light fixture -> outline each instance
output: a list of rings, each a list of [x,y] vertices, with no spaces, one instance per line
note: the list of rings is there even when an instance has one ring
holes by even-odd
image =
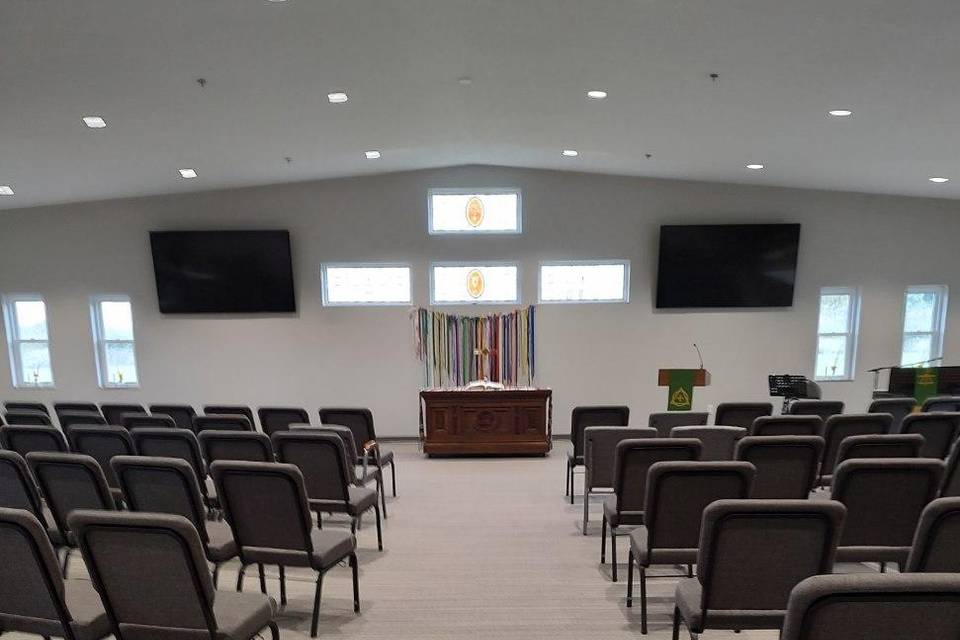
[[[100,129],[106,127],[106,123],[103,117],[99,116],[84,116],[82,119],[84,123],[88,128],[95,129]]]
[[[828,111],[828,115],[835,117],[849,117],[854,113],[850,110],[846,109],[835,109]]]
[[[14,191],[12,187],[8,185],[0,185],[0,196],[14,196]]]
[[[935,183],[944,183],[949,182],[950,179],[945,177],[931,177],[930,176],[929,181]]]
[[[182,168],[177,170],[182,178],[189,179],[195,178],[199,175],[196,170],[192,168]]]
[[[765,165],[758,163],[757,163],[746,164],[746,168],[752,170],[760,170],[764,169]]]
[[[589,90],[586,95],[589,99],[596,100],[600,100],[605,99],[608,95],[606,91],[602,90]]]
[[[577,150],[571,149],[564,149],[561,154],[565,157],[576,157],[580,154]]]
[[[333,104],[344,103],[348,101],[348,95],[344,92],[333,92],[328,94],[328,101]]]
[[[366,159],[377,159],[381,158],[381,152],[377,150],[369,150],[364,152]]]

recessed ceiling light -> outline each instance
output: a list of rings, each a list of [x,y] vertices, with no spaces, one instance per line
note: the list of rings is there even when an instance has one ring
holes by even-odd
[[[579,155],[579,151],[572,149],[566,149],[562,150],[562,155],[566,157],[575,157]]]
[[[760,170],[764,169],[765,165],[757,163],[746,164],[746,168],[753,170]]]
[[[849,117],[854,113],[850,110],[846,109],[835,109],[828,112],[829,115],[835,117]]]
[[[944,183],[949,182],[950,179],[945,177],[930,177],[929,180],[930,182],[939,183]]]
[[[377,159],[381,158],[381,152],[377,150],[369,150],[364,152],[366,159]]]
[[[595,100],[600,100],[605,99],[608,95],[606,91],[602,90],[588,90],[587,93],[587,98]]]
[[[177,170],[182,178],[189,179],[195,178],[199,175],[196,170],[192,168],[182,168]]]
[[[348,95],[344,92],[333,92],[328,94],[328,101],[333,104],[344,103],[348,101]]]
[[[14,191],[12,187],[8,185],[0,185],[0,196],[14,196]]]
[[[97,129],[104,128],[106,127],[106,123],[103,117],[99,116],[84,116],[82,119],[84,123],[88,128]]]

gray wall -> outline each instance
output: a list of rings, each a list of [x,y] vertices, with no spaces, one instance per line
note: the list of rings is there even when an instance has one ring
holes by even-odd
[[[373,408],[382,435],[415,435],[421,369],[413,354],[411,325],[406,308],[323,308],[320,303],[318,267],[321,261],[405,261],[414,264],[414,301],[426,305],[429,261],[473,259],[520,260],[523,304],[536,302],[538,261],[548,259],[627,258],[632,262],[631,303],[624,305],[542,305],[538,319],[538,384],[554,388],[556,432],[567,432],[569,412],[575,404],[628,403],[641,423],[648,412],[664,410],[667,392],[656,386],[656,368],[697,366],[692,341],[700,343],[714,384],[695,393],[695,405],[704,408],[723,400],[762,400],[768,372],[813,373],[818,288],[833,285],[857,285],[863,292],[861,329],[855,381],[824,384],[825,396],[845,400],[850,410],[861,410],[869,400],[873,377],[865,369],[898,361],[903,291],[910,284],[946,284],[956,291],[960,281],[954,261],[960,230],[960,202],[502,168],[469,166],[379,176],[17,210],[0,211],[0,293],[39,292],[47,298],[57,389],[48,391],[13,390],[8,366],[0,367],[0,398],[77,399],[154,402],[289,404],[315,409],[323,405],[363,405]],[[706,222],[802,222],[800,262],[794,306],[789,309],[659,313],[653,307],[659,224]],[[284,228],[291,230],[299,312],[290,316],[163,316],[158,313],[147,231],[155,229]],[[426,191],[431,187],[517,186],[523,190],[524,232],[521,236],[431,237],[426,233]],[[91,294],[124,293],[132,296],[141,382],[139,390],[100,390],[97,386],[88,307]],[[949,308],[945,349],[948,363],[958,364],[960,308]]]

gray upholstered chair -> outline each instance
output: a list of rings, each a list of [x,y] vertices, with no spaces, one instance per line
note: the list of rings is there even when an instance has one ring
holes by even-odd
[[[916,402],[915,398],[909,397],[892,397],[890,398],[881,398],[873,400],[868,407],[867,413],[890,413],[893,417],[892,432],[898,432],[901,424],[904,418],[913,412]]]
[[[118,404],[102,403],[100,407],[101,412],[108,424],[118,426],[123,426],[123,418],[125,414],[146,414],[146,410],[142,405],[136,404]]]
[[[353,484],[359,487],[364,487],[373,482],[381,500],[381,513],[385,519],[387,515],[387,510],[384,484],[381,467],[369,465],[368,455],[360,456],[355,447],[355,442],[352,431],[347,427],[339,425],[328,424],[317,427],[313,427],[309,425],[291,425],[290,429],[300,432],[308,431],[333,433],[339,436],[343,443]],[[351,463],[356,459],[362,464],[356,465]]]
[[[52,421],[48,413],[39,411],[22,409],[18,410],[8,410],[4,414],[5,423],[9,425],[19,425],[52,426]]]
[[[803,581],[791,593],[780,640],[893,640],[960,637],[960,574],[909,574],[880,576],[875,574],[814,576]]]
[[[115,510],[117,506],[102,470],[95,459],[86,455],[70,453],[34,452],[27,455],[26,459],[54,520],[56,531],[51,531],[51,540],[55,545],[65,547],[62,562],[62,572],[65,578],[68,572],[71,550],[77,547],[76,539],[69,527],[68,517],[71,512],[80,509]]]
[[[688,412],[679,411],[675,412],[667,412],[651,413],[648,418],[648,427],[656,429],[657,433],[656,437],[665,438],[670,437],[670,432],[673,427],[680,426],[698,426],[707,425],[709,417],[708,412]]]
[[[728,426],[741,427],[749,430],[757,418],[769,416],[773,413],[773,405],[768,402],[729,402],[718,404],[715,411],[714,424],[718,426]]]
[[[925,400],[921,409],[922,412],[960,412],[960,396],[934,396]]]
[[[586,427],[595,426],[628,426],[630,411],[628,406],[604,406],[594,405],[592,406],[576,406],[572,411],[571,417],[570,436],[572,448],[567,455],[566,478],[566,494],[570,499],[570,503],[574,504],[574,473],[576,468],[584,465],[583,431]]]
[[[933,412],[907,415],[902,421],[899,432],[906,434],[910,433],[923,435],[924,443],[920,453],[921,457],[946,459],[960,432],[960,413]]]
[[[59,420],[62,413],[71,413],[75,412],[86,413],[92,413],[103,417],[99,407],[95,403],[87,402],[56,402],[53,406],[55,412]]]
[[[65,452],[69,449],[63,434],[59,429],[49,426],[8,426],[0,427],[0,442],[5,449],[17,452],[24,456],[31,451],[46,451]]]
[[[845,514],[843,505],[830,501],[796,500],[720,500],[709,505],[704,512],[699,545],[697,577],[681,580],[677,586],[673,625],[673,639],[678,640],[681,620],[692,633],[701,633],[706,629],[779,629],[785,616],[790,592],[801,581],[813,575],[830,573]]]
[[[734,456],[736,460],[750,463],[755,467],[756,475],[753,481],[751,497],[757,499],[806,499],[816,483],[818,469],[824,446],[824,440],[818,436],[749,436],[738,441]]]
[[[15,401],[6,401],[3,404],[5,412],[16,412],[20,411],[41,412],[49,416],[50,415],[50,411],[47,405],[41,402]]]
[[[884,434],[882,435],[866,435],[850,436],[842,440],[838,449],[836,462],[837,466],[850,459],[876,458],[915,458],[920,457],[920,451],[924,444],[923,436],[916,434]]]
[[[193,421],[196,416],[196,411],[191,405],[165,404],[151,404],[149,408],[152,415],[166,415],[172,418],[175,422],[178,428],[194,430],[194,426]]]
[[[92,584],[84,580],[64,581],[60,574],[55,552],[41,523],[28,510],[0,508],[0,627],[5,632],[20,632],[49,637],[61,637],[70,640],[97,640],[109,636],[113,631],[102,603]]]
[[[242,460],[256,462],[275,462],[275,457],[270,439],[266,434],[259,432],[225,431],[208,430],[200,433],[198,439],[205,460],[210,464],[218,460]]]
[[[263,564],[280,566],[281,604],[286,603],[284,566],[311,568],[317,572],[317,579],[311,630],[311,636],[316,638],[323,578],[326,572],[344,560],[349,560],[353,576],[354,612],[360,608],[356,539],[351,533],[336,529],[320,530],[314,527],[303,476],[295,465],[278,463],[263,463],[240,461],[217,461],[210,466],[224,510],[238,547],[241,565],[236,589],[241,590],[246,566],[256,563],[259,567],[261,592],[266,592]]]
[[[199,482],[191,465],[184,460],[177,458],[134,456],[115,456],[111,464],[123,490],[128,509],[132,511],[162,513],[182,516],[191,522],[198,531],[207,560],[214,564],[213,581],[215,587],[221,564],[237,556],[237,546],[228,525],[223,521],[208,522],[206,518],[205,505]]]
[[[103,416],[96,412],[66,411],[58,413],[58,418],[61,430],[69,438],[70,431],[76,426],[106,426],[107,423]]]
[[[844,462],[837,469],[832,489],[832,499],[846,505],[848,515],[836,557],[837,562],[879,562],[883,572],[887,562],[896,562],[902,569],[909,555],[918,521],[925,506],[935,498],[942,477],[943,462],[932,459],[911,458],[907,459],[886,458],[882,459],[855,459]]]
[[[945,467],[943,479],[940,489],[938,493],[938,497],[960,497],[960,446],[955,446],[951,451],[945,463]]]
[[[824,422],[832,416],[842,414],[844,409],[844,403],[841,401],[835,401],[816,399],[800,399],[792,402],[788,408],[788,414],[793,415],[818,415]]]
[[[247,418],[252,430],[256,430],[256,424],[253,411],[250,407],[242,405],[204,405],[203,410],[204,414],[208,416],[214,415],[218,416],[222,415],[241,416]]]
[[[939,498],[929,503],[924,509],[917,527],[912,546],[905,568],[905,572],[951,573],[960,573],[960,504],[960,498]]]
[[[278,431],[288,430],[291,424],[310,424],[309,415],[306,410],[301,408],[287,407],[262,407],[257,411],[263,433],[269,436]]]
[[[126,429],[131,430],[145,428],[164,428],[171,429],[178,428],[176,421],[170,416],[161,414],[151,415],[143,413],[127,413],[122,415],[121,423]]]
[[[752,436],[820,436],[823,426],[823,419],[816,415],[779,415],[756,418],[748,435]]]
[[[302,430],[278,431],[271,437],[278,461],[297,466],[301,471],[310,506],[317,514],[319,522],[321,512],[348,514],[351,521],[351,531],[355,533],[360,517],[371,508],[375,514],[379,550],[383,550],[382,539],[381,514],[377,491],[357,485],[352,464],[341,436],[327,431]]]
[[[118,506],[122,504],[123,496],[116,478],[110,465],[111,457],[118,455],[136,455],[137,451],[133,439],[128,431],[122,427],[110,425],[102,426],[76,426],[71,429],[69,436],[72,451],[89,456],[96,460],[102,470],[116,502]]]
[[[590,495],[599,490],[614,491],[614,461],[617,444],[622,440],[644,438],[655,438],[657,434],[656,430],[648,428],[592,426],[584,429],[584,487],[582,533],[586,536],[589,519]]]
[[[680,426],[672,429],[669,437],[676,438],[692,438],[700,440],[702,444],[701,461],[729,461],[733,460],[736,443],[747,435],[747,429],[742,427],[724,426]]]
[[[627,607],[632,607],[634,561],[640,570],[641,617],[641,633],[647,633],[646,571],[653,564],[685,564],[689,566],[696,562],[703,511],[709,504],[722,499],[744,499],[749,497],[755,470],[751,464],[743,462],[657,462],[650,466],[646,487],[646,498],[644,512],[644,525],[635,528],[630,534],[627,593]]]
[[[616,582],[618,578],[617,547],[616,540],[622,526],[635,526],[643,524],[648,472],[653,463],[669,461],[695,461],[700,458],[702,446],[698,440],[675,438],[639,438],[619,441],[616,446],[614,458],[614,495],[604,500],[601,536],[601,563],[605,563],[606,549],[606,535],[608,527],[610,532],[612,571],[612,581]]]
[[[391,474],[391,490],[393,498],[397,496],[396,483],[395,457],[393,451],[385,449],[380,445],[376,433],[372,411],[366,408],[320,408],[319,413],[321,425],[341,425],[350,428],[354,435],[355,447],[358,454],[356,464],[362,464],[360,457],[361,452],[368,452],[375,467],[379,470],[381,477],[385,478],[383,467],[390,466]]]
[[[820,471],[820,484],[827,487],[830,483],[836,466],[837,456],[841,442],[847,437],[859,435],[881,435],[890,433],[893,417],[889,414],[843,414],[829,417],[824,423],[823,429],[819,435],[825,439],[825,449]]]
[[[201,416],[196,416],[193,421],[194,425],[194,432],[199,433],[208,430],[237,431],[255,431],[253,424],[246,416],[238,414],[233,415],[225,414],[211,415],[213,414],[208,414]]]
[[[208,467],[203,457],[197,436],[191,431],[183,429],[157,428],[142,428],[133,430],[131,434],[139,454],[145,456],[176,458],[186,461],[194,470],[205,503],[210,511],[219,508],[219,504],[216,492],[212,482],[209,478]]]
[[[269,627],[273,640],[279,640],[279,630],[274,619],[277,613],[276,602],[264,595],[216,591],[208,571],[200,537],[192,522],[182,516],[154,513],[104,512],[80,510],[70,515],[70,523],[76,535],[93,584],[101,597],[117,638],[191,638],[217,640],[250,640]]]
[[[59,546],[61,538],[55,526],[49,522],[44,511],[44,506],[35,481],[24,458],[19,454],[13,451],[0,451],[0,507],[11,509],[22,509],[31,512],[37,519],[47,533],[52,542],[56,542]]]

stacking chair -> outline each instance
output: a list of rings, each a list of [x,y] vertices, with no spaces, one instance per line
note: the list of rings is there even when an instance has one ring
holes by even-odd
[[[396,485],[395,459],[393,451],[381,448],[375,430],[373,415],[369,409],[363,408],[320,408],[319,413],[321,425],[341,425],[350,428],[353,433],[357,453],[369,451],[374,465],[379,470],[381,477],[385,478],[383,467],[389,465],[391,472],[391,489],[393,498],[397,496]],[[358,457],[356,463],[361,464],[362,460]]]
[[[275,462],[274,453],[270,439],[266,434],[259,432],[225,431],[208,430],[200,433],[198,439],[204,459],[210,464],[218,460],[239,460],[257,462]]]
[[[116,504],[103,472],[95,459],[87,455],[68,453],[34,452],[26,456],[27,463],[39,485],[41,493],[45,498],[56,527],[51,538],[54,544],[65,548],[62,566],[63,574],[66,578],[71,551],[77,547],[76,539],[71,530],[67,519],[70,513],[78,509],[116,510]]]
[[[183,460],[189,464],[194,471],[205,503],[209,509],[217,509],[219,505],[212,481],[208,481],[208,468],[203,457],[197,436],[191,431],[180,429],[159,428],[161,429],[137,429],[131,432],[134,441],[139,454],[145,456],[175,458]]]
[[[25,426],[29,425],[42,426],[52,426],[52,421],[50,417],[46,412],[24,409],[12,410],[8,409],[4,416],[4,420],[0,420],[0,423],[4,421],[9,425],[16,425]]]
[[[20,509],[0,508],[0,627],[5,632],[20,632],[70,640],[97,640],[109,636],[113,631],[102,603],[93,585],[83,580],[64,581],[59,572],[56,554],[42,525],[31,512]]]
[[[137,455],[137,450],[129,432],[118,426],[107,425],[105,426],[77,426],[72,429],[69,436],[72,450],[77,453],[87,455],[96,460],[103,472],[115,500],[118,506],[122,504],[123,495],[116,477],[110,465],[110,460],[117,455]]]
[[[840,443],[847,437],[858,435],[881,435],[889,433],[893,418],[890,414],[846,414],[832,416],[825,420],[821,435],[825,441],[824,455],[821,466],[819,484],[826,487],[831,483],[837,459]]]
[[[253,424],[246,416],[240,415],[230,415],[226,414],[218,415],[209,415],[198,416],[193,419],[195,433],[199,433],[209,430],[232,431],[255,431]]]
[[[834,640],[851,639],[893,640],[960,637],[960,574],[909,574],[880,576],[872,574],[814,576],[803,581],[791,593],[780,640]]]
[[[750,497],[756,499],[806,499],[816,483],[818,468],[824,447],[824,440],[818,436],[749,436],[738,441],[734,456],[736,460],[750,463],[756,468]]]
[[[13,401],[4,402],[4,409],[6,412],[33,411],[41,412],[45,414],[50,415],[49,409],[45,403],[37,402]]]
[[[960,573],[960,515],[960,498],[939,498],[929,503],[924,509],[917,527],[912,546],[905,568],[905,572]]]
[[[891,431],[895,433],[899,431],[903,419],[912,413],[916,404],[916,400],[911,397],[903,397],[899,398],[882,398],[873,400],[868,407],[867,413],[890,413],[893,417],[893,422]]]
[[[276,602],[264,595],[216,591],[207,568],[201,540],[193,524],[183,516],[152,513],[110,513],[82,510],[71,515],[70,522],[74,529],[93,584],[102,599],[117,638],[208,638],[212,640],[250,640],[269,627],[273,640],[279,640],[279,630],[275,622]]]
[[[634,529],[630,534],[627,593],[627,607],[632,607],[634,561],[640,570],[641,617],[641,633],[647,632],[646,571],[652,564],[685,564],[689,566],[696,562],[700,537],[700,528],[704,509],[715,501],[723,499],[745,499],[749,497],[754,473],[753,465],[743,462],[657,462],[650,467],[647,481],[644,514],[644,525]]]
[[[43,502],[33,477],[24,458],[18,453],[11,451],[0,451],[0,507],[10,509],[20,509],[28,511],[34,515],[52,541],[59,540],[58,532],[47,520],[43,507]]]
[[[704,461],[729,461],[733,460],[735,446],[738,441],[747,435],[747,429],[742,427],[722,426],[679,426],[671,429],[670,438],[693,438],[701,441],[702,447],[700,459]]]
[[[733,402],[731,403],[719,403],[715,411],[714,424],[718,426],[727,426],[740,427],[749,430],[757,418],[769,416],[773,413],[773,405],[768,402]]]
[[[192,406],[188,405],[164,404],[154,404],[149,407],[151,415],[165,415],[171,417],[179,428],[193,430],[194,426],[193,421],[196,416],[196,412]]]
[[[792,401],[787,412],[791,415],[814,415],[818,416],[825,422],[832,416],[842,414],[844,409],[844,403],[841,401],[837,401],[806,399]]]
[[[383,517],[387,518],[387,510],[385,492],[385,486],[380,468],[375,466],[371,469],[367,452],[361,457],[356,450],[352,431],[346,427],[338,425],[323,425],[319,427],[312,427],[308,425],[291,425],[291,430],[326,432],[333,433],[339,436],[343,442],[350,472],[352,479],[352,484],[359,487],[364,487],[373,482],[381,500],[381,510]],[[357,459],[361,464],[355,466],[352,462]]]
[[[207,405],[203,407],[204,414],[208,416],[215,415],[219,416],[223,415],[242,416],[248,420],[252,430],[256,430],[256,425],[253,412],[250,407],[241,405]]]
[[[310,424],[309,415],[306,410],[301,408],[285,407],[261,407],[257,411],[263,433],[269,436],[277,431],[288,430],[291,424]]]
[[[32,451],[45,451],[64,452],[68,451],[68,446],[62,432],[57,428],[50,426],[8,426],[0,427],[0,443],[5,449],[16,452],[23,456]]]
[[[663,412],[661,413],[651,413],[648,418],[648,427],[656,429],[657,433],[656,437],[663,438],[668,438],[673,427],[680,426],[700,426],[707,425],[709,417],[708,412]]]
[[[99,415],[103,417],[99,407],[95,403],[87,402],[58,402],[53,405],[54,410],[59,420],[61,413],[72,413],[76,412],[85,413],[91,413]]]
[[[938,497],[960,497],[960,447],[954,446],[946,461],[943,480],[940,489],[938,493]]]
[[[614,461],[617,444],[623,440],[645,438],[656,438],[657,432],[652,428],[591,426],[584,429],[583,435],[584,447],[584,487],[582,533],[586,536],[589,519],[590,495],[598,490],[614,491],[615,486]]]
[[[186,461],[176,458],[129,456],[117,456],[110,462],[123,490],[129,511],[163,513],[182,516],[191,522],[199,534],[207,560],[214,564],[213,581],[215,587],[221,564],[237,556],[237,547],[228,525],[223,522],[207,522],[205,515],[205,506],[199,483],[193,468]]]
[[[823,427],[823,419],[816,415],[778,415],[761,417],[756,419],[750,429],[749,436],[819,436]]]
[[[618,578],[617,549],[616,540],[620,526],[643,525],[648,472],[651,466],[657,462],[676,461],[694,461],[700,459],[702,448],[701,443],[693,439],[669,438],[642,438],[619,441],[616,446],[614,460],[614,495],[604,500],[601,536],[601,563],[605,563],[606,535],[608,524],[610,532],[612,571],[612,581],[616,582]]]
[[[946,459],[960,432],[960,413],[934,412],[907,415],[903,420],[899,432],[906,434],[910,433],[923,435],[924,443],[920,453],[920,457]]]
[[[960,412],[960,396],[933,396],[924,401],[921,410],[923,412]]]
[[[574,473],[576,468],[584,465],[583,430],[590,426],[627,426],[629,422],[629,406],[577,406],[572,410],[571,419],[570,434],[572,449],[567,455],[566,480],[566,494],[570,499],[570,503],[574,504]]]
[[[845,504],[848,515],[836,557],[837,562],[879,562],[883,572],[888,562],[896,562],[901,569],[907,560],[922,511],[935,497],[943,473],[943,463],[937,460],[914,458],[908,459],[886,458],[849,460],[838,466],[832,489],[832,499]]]
[[[309,501],[309,505],[317,514],[319,520],[323,512],[348,514],[351,521],[351,531],[355,533],[360,517],[366,510],[374,509],[379,550],[383,550],[382,539],[381,513],[376,490],[356,485],[352,462],[348,457],[346,448],[340,436],[334,433],[319,431],[296,430],[277,432],[271,437],[278,461],[295,465],[301,472]]]
[[[297,467],[290,464],[235,461],[219,461],[212,464],[211,469],[224,510],[237,544],[241,565],[236,589],[241,590],[246,567],[256,563],[260,571],[261,592],[267,592],[263,568],[265,564],[278,565],[280,570],[281,604],[286,604],[285,566],[306,567],[318,572],[310,637],[316,637],[323,579],[324,574],[343,560],[348,560],[352,570],[353,580],[354,611],[359,612],[359,582],[355,536],[345,531],[334,529],[320,530],[314,527],[303,476]]]
[[[701,633],[706,629],[779,629],[783,622],[791,589],[808,577],[831,572],[836,548],[844,522],[844,507],[836,502],[804,500],[719,500],[706,507],[703,517],[697,562],[697,577],[681,580],[677,587],[673,623],[673,639],[678,640],[681,620],[692,633]]]
[[[128,413],[122,415],[121,421],[121,425],[128,430],[147,428],[162,428],[173,429],[178,428],[176,423],[172,417],[160,414],[156,415],[150,415],[142,413]]]
[[[65,411],[58,414],[61,429],[68,438],[73,427],[78,426],[106,426],[107,422],[100,413],[73,411]]]
[[[146,410],[142,405],[136,404],[111,404],[105,403],[100,405],[101,413],[109,425],[123,426],[123,419],[125,414],[146,414]]]
[[[868,435],[850,436],[841,441],[837,454],[836,465],[838,466],[848,459],[878,458],[915,458],[920,457],[920,451],[924,444],[924,438],[918,434],[884,434],[882,435]]]

